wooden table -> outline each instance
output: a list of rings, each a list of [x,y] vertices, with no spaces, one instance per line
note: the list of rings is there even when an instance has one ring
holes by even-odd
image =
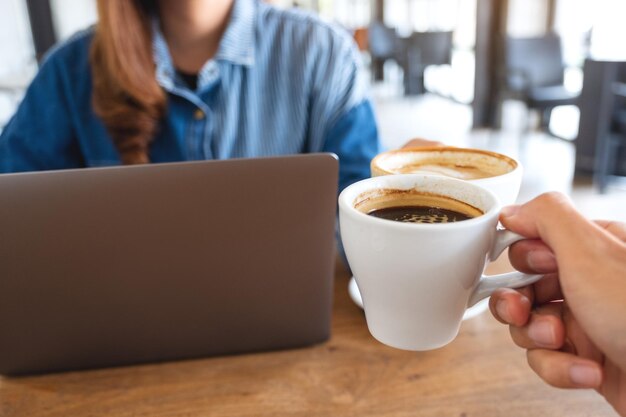
[[[594,391],[570,391],[554,389],[543,383],[527,366],[524,351],[512,345],[506,328],[495,321],[488,312],[465,322],[457,339],[440,350],[418,353],[395,350],[376,342],[368,333],[362,311],[351,302],[347,293],[348,275],[338,264],[336,275],[335,300],[331,339],[327,343],[304,349],[131,367],[22,378],[0,379],[0,417],[25,416],[49,417],[112,416],[296,416],[300,417],[331,416],[442,416],[459,417],[616,416],[615,412]]]

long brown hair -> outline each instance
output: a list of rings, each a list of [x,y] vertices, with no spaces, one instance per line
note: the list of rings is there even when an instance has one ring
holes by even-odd
[[[103,121],[120,155],[123,164],[140,164],[149,162],[148,152],[150,143],[155,135],[166,108],[166,95],[156,80],[152,46],[151,16],[154,6],[154,1],[146,0],[98,0],[99,21],[97,25],[90,53],[90,59],[93,78],[93,106],[96,113]]]

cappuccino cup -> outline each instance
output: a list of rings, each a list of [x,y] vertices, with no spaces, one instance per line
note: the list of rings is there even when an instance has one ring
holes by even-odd
[[[414,147],[394,150],[379,154],[371,162],[371,176],[377,176],[399,174],[423,174],[440,175],[472,182],[493,192],[500,200],[503,205],[510,205],[515,203],[521,185],[523,172],[521,162],[505,155],[485,150],[450,147]]]
[[[465,310],[488,296],[499,287],[516,288],[528,285],[540,279],[542,275],[529,275],[517,272],[487,277],[483,275],[487,260],[495,260],[503,250],[523,237],[506,230],[497,229],[500,201],[492,192],[473,183],[449,177],[418,174],[400,174],[374,177],[360,181],[346,188],[339,196],[339,211],[340,231],[347,259],[352,269],[360,291],[369,332],[380,342],[396,348],[418,351],[434,349],[445,345],[456,338]]]

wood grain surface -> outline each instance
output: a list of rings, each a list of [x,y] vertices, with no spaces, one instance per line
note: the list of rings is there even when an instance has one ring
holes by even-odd
[[[519,417],[555,416],[617,416],[596,392],[559,390],[546,385],[527,367],[524,351],[512,345],[506,327],[499,324],[486,312],[465,322],[457,339],[442,349],[420,353],[407,352],[393,349],[376,342],[368,332],[362,311],[351,302],[347,293],[348,273],[338,264],[336,273],[335,300],[331,339],[327,343],[303,349],[150,365],[19,378],[0,378],[0,417],[27,416],[47,417],[150,416],[292,416],[297,417],[340,416],[418,416],[483,417],[496,416]]]

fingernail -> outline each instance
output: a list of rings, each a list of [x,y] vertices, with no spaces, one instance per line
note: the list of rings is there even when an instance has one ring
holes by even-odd
[[[547,321],[540,320],[530,324],[528,331],[529,337],[540,347],[553,347],[556,343],[556,336],[552,325]]]
[[[518,213],[518,212],[520,208],[517,204],[512,206],[507,206],[503,208],[502,209],[500,213],[501,218],[502,217],[511,217]]]
[[[601,384],[601,373],[597,367],[585,364],[575,364],[570,367],[569,372],[570,378],[573,383],[579,386],[592,388],[597,387]]]
[[[555,257],[552,253],[545,250],[538,250],[536,251],[532,251],[527,254],[527,263],[533,270],[538,271],[545,271],[554,270],[556,267],[556,261]]]
[[[511,318],[508,309],[508,305],[506,301],[504,300],[499,300],[496,304],[496,310],[500,318],[504,321],[508,323],[512,322],[511,321]]]

